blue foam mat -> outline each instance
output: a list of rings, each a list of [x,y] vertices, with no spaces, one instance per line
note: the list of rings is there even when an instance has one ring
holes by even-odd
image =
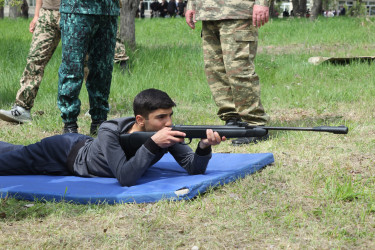
[[[135,203],[156,202],[163,199],[181,200],[182,199],[190,199],[212,187],[225,184],[253,173],[267,165],[274,162],[273,153],[246,154],[235,154],[215,153],[212,158],[204,175],[188,175],[185,170],[178,165],[170,154],[166,154],[160,161],[149,169],[142,178],[138,180],[137,185],[130,187],[121,187],[115,178],[85,178],[73,176],[48,176],[38,175],[16,176],[0,176],[0,197],[8,196],[20,199],[33,200],[59,201],[63,200],[82,204],[106,202],[110,204],[117,203]]]

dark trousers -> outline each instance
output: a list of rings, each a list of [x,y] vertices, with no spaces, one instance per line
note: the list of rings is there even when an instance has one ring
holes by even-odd
[[[0,175],[72,175],[72,173],[68,170],[67,163],[68,156],[73,146],[80,141],[89,139],[92,137],[80,134],[64,134],[62,135],[57,135],[45,138],[38,142],[27,146],[10,144],[5,142],[0,142]]]
[[[109,97],[113,66],[113,61],[116,41],[117,23],[118,16],[71,14],[61,13],[60,25],[61,29],[62,53],[62,62],[59,69],[58,96],[58,106],[61,111],[61,116],[64,123],[76,122],[80,111],[80,107],[81,103],[79,99],[80,92],[84,78],[84,64],[87,53],[89,55],[87,64],[89,72],[86,82],[86,86],[89,98],[90,108],[89,112],[93,121],[102,121],[107,119],[107,114],[109,110],[108,97]]]

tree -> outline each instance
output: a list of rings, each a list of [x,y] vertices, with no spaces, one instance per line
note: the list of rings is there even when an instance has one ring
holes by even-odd
[[[4,17],[4,7],[5,1],[4,0],[0,0],[0,19],[3,19]]]
[[[322,7],[323,3],[322,0],[314,0],[311,12],[310,20],[314,21],[315,20],[316,20],[318,16],[322,13]]]
[[[21,6],[21,16],[26,19],[28,19],[29,14],[28,13],[29,8],[28,4],[26,0],[23,0],[23,2]]]
[[[9,17],[12,18],[17,18],[21,16],[28,18],[28,5],[26,0],[10,0],[8,1],[9,7]]]
[[[306,0],[292,0],[293,10],[294,16],[299,17],[304,17],[306,13]]]
[[[129,45],[131,49],[134,49],[136,45],[135,36],[135,18],[136,14],[139,4],[140,0],[122,0],[122,6],[120,14],[121,19],[120,20],[120,37],[122,41]]]

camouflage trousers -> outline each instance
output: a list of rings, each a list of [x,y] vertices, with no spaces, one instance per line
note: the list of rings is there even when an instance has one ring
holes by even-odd
[[[84,77],[84,67],[86,54],[88,54],[88,60],[87,64],[89,71],[86,83],[86,87],[89,97],[90,108],[89,112],[91,116],[92,120],[106,120],[109,109],[108,100],[112,76],[114,52],[116,42],[117,22],[118,16],[74,14],[61,13],[61,19],[60,23],[62,38],[62,62],[59,69],[58,98],[58,105],[64,123],[76,122],[80,111],[80,104],[79,95]]]
[[[42,9],[41,7],[38,20],[34,31],[25,69],[24,70],[20,82],[21,86],[17,93],[15,104],[29,110],[34,106],[34,101],[37,95],[38,90],[43,77],[45,68],[55,51],[60,41],[61,36],[59,24],[60,19],[60,15],[59,11],[51,10]]]
[[[60,22],[60,11],[48,10],[41,8],[40,13],[33,36],[27,59],[27,63],[23,72],[20,82],[20,88],[17,93],[15,104],[26,109],[31,109],[34,105],[34,101],[37,95],[44,73],[45,68],[53,55],[61,39],[61,33],[59,24]],[[119,37],[119,33],[117,33],[114,61],[116,63],[130,59],[126,54],[125,46],[121,41]],[[88,72],[87,66],[84,70]]]
[[[119,63],[123,61],[127,61],[129,58],[126,54],[126,52],[124,44],[121,42],[119,28],[117,29],[116,40],[115,52],[114,59],[114,63]]]
[[[239,118],[253,125],[264,125],[269,121],[269,117],[265,112],[260,99],[260,87],[259,78],[255,71],[254,60],[256,55],[258,34],[257,30],[250,20],[230,20],[208,21],[202,21],[202,30],[203,48],[205,67],[205,71],[208,83],[216,104],[219,108],[218,113],[219,118],[225,121],[231,118]]]

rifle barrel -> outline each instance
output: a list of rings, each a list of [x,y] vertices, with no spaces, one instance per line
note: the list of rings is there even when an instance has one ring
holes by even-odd
[[[348,132],[348,128],[345,126],[328,126],[308,127],[268,127],[264,126],[266,127],[260,127],[268,130],[279,130],[298,131],[308,131],[321,132],[325,132],[337,134],[347,134]]]

